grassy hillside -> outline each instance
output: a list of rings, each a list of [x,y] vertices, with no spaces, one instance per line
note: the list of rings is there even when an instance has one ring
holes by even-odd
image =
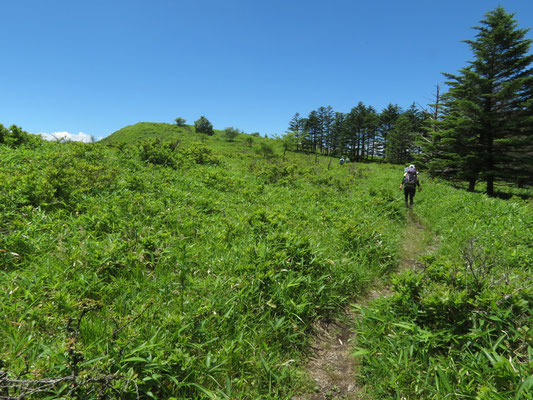
[[[95,144],[37,142],[15,148],[0,146],[3,167],[0,172],[0,278],[5,284],[0,296],[4,324],[0,324],[0,375],[11,397],[25,393],[27,398],[191,398],[288,399],[310,383],[301,371],[314,322],[321,318],[334,318],[344,307],[396,268],[406,213],[398,188],[401,170],[393,165],[339,165],[335,160],[288,152],[285,158],[277,141],[242,134],[230,143],[218,131],[211,137],[164,124],[142,123],[126,128]],[[526,282],[531,266],[531,216],[530,204],[516,200],[508,202],[467,196],[440,183],[427,183],[417,198],[417,211],[443,243],[429,262],[431,274],[428,278],[400,279],[396,285],[401,296],[392,311],[402,315],[411,295],[434,277],[445,277],[469,241],[471,230],[483,248],[492,249],[511,285],[498,286],[497,294],[518,307],[515,311],[530,317],[531,291],[516,282]],[[525,324],[512,322],[517,313],[506,316],[507,325],[491,328],[489,339],[514,326],[513,353],[522,363],[514,377],[516,394],[527,371],[530,334]],[[364,375],[377,393],[410,392],[413,381],[396,379],[401,389],[375,384],[388,381],[370,359],[364,361]],[[359,347],[369,355],[391,332],[370,330],[382,324],[362,324]],[[453,303],[444,303],[431,315],[437,327],[446,322]],[[453,381],[438,395],[465,389]],[[480,390],[481,383],[472,380],[469,394]],[[470,312],[478,311],[489,312],[477,304]],[[423,390],[435,389],[433,380]],[[488,217],[494,211],[499,221]]]
[[[104,144],[112,144],[116,145],[122,143],[130,143],[134,141],[150,139],[171,140],[176,140],[180,138],[186,138],[191,135],[196,135],[194,128],[194,126],[188,126],[179,127],[174,124],[146,122],[141,122],[127,126],[117,131],[102,139],[100,142]]]
[[[186,125],[181,127],[174,124],[147,122],[141,122],[127,126],[117,131],[102,139],[100,143],[108,145],[116,145],[130,143],[138,141],[154,139],[174,141],[179,140],[187,143],[193,141],[228,142],[224,135],[224,131],[215,129],[214,134],[210,136],[204,133],[197,133],[194,126]],[[252,141],[261,142],[265,139],[255,135],[240,133],[234,141],[243,142],[251,137]]]
[[[156,138],[173,140],[190,130],[194,130],[194,127],[187,126],[183,127],[177,127],[179,126],[165,123],[140,122],[133,125],[129,125],[121,129],[102,139],[100,142],[106,144],[112,144],[125,143],[141,139]]]
[[[367,382],[375,398],[412,398],[529,399],[533,394],[533,353],[531,329],[533,296],[533,209],[531,201],[514,198],[509,201],[488,198],[484,195],[454,189],[446,185],[432,183],[425,186],[425,198],[416,206],[416,214],[432,232],[434,237],[434,248],[420,260],[417,268],[408,270],[392,279],[395,295],[380,299],[370,307],[362,310],[363,316],[359,323],[356,353],[361,359],[363,381]]]
[[[4,166],[1,172],[0,211],[3,223],[0,241],[2,280],[8,283],[2,295],[2,310],[6,323],[0,327],[2,368],[14,379],[79,376],[78,392],[93,396],[102,391],[136,399],[136,391],[157,398],[229,397],[234,398],[289,398],[302,381],[298,366],[316,319],[334,315],[350,299],[363,292],[370,281],[394,267],[402,210],[387,182],[396,171],[387,168],[377,175],[375,166],[338,166],[328,169],[329,159],[314,163],[314,158],[299,154],[283,162],[277,154],[256,154],[256,145],[219,140],[216,136],[190,145],[150,141],[121,146],[118,150],[97,144],[43,143],[36,147],[0,148]],[[66,396],[71,387],[59,385],[49,392]],[[107,377],[94,382],[93,377]]]

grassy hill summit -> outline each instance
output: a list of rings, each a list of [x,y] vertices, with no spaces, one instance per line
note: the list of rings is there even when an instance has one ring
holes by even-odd
[[[176,140],[183,140],[187,141],[204,140],[208,137],[221,141],[233,141],[237,139],[245,139],[251,137],[260,138],[259,133],[247,134],[242,132],[237,129],[230,127],[223,130],[213,129],[212,134],[207,134],[202,132],[198,132],[194,125],[181,125],[165,123],[151,122],[138,122],[138,123],[124,127],[104,138],[99,142],[108,145],[115,145],[154,139],[171,141]],[[227,131],[236,133],[228,137]]]
[[[194,126],[189,126],[179,127],[174,124],[150,122],[140,122],[133,125],[129,125],[114,132],[100,141],[101,143],[108,144],[126,143],[139,140],[152,139],[163,139],[174,140],[184,133],[190,133],[191,130],[194,130]]]
[[[506,201],[460,190],[421,174],[423,191],[416,194],[414,209],[405,209],[399,187],[404,167],[383,163],[339,163],[335,157],[283,149],[282,141],[240,133],[231,139],[219,130],[210,135],[169,124],[144,122],[123,128],[98,143],[48,142],[12,129],[0,144],[0,278],[5,284],[0,296],[3,323],[0,327],[0,384],[4,398],[29,398],[287,399],[313,391],[315,384],[304,371],[317,321],[339,319],[341,312],[377,286],[387,286],[392,293],[365,307],[356,326],[357,383],[373,398],[441,398],[455,396],[470,398],[529,398],[531,394],[531,339],[533,214],[530,201],[514,197]],[[401,265],[409,220],[416,220],[427,232],[411,266]]]
[[[101,143],[108,144],[130,143],[136,141],[153,139],[166,140],[172,140],[183,139],[189,137],[196,139],[207,136],[206,134],[196,132],[194,125],[187,125],[179,126],[175,124],[151,122],[140,122],[133,125],[129,125],[114,132],[100,141]],[[214,134],[219,136],[223,134],[223,131],[218,130],[214,130]]]
[[[150,141],[165,142],[167,146],[171,142],[175,143],[173,146],[189,146],[200,143],[205,147],[209,143],[208,147],[212,147],[217,152],[225,152],[229,153],[233,152],[237,149],[244,154],[250,153],[252,149],[257,153],[267,154],[273,154],[274,149],[281,151],[283,145],[282,141],[271,138],[262,137],[257,133],[248,134],[232,127],[225,128],[224,130],[213,129],[210,134],[198,132],[194,125],[179,125],[166,123],[148,122],[141,122],[121,128],[98,142],[108,146],[139,145]]]

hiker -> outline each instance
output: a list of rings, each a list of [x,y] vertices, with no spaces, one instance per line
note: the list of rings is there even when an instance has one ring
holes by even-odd
[[[414,197],[416,192],[416,188],[418,185],[418,190],[421,191],[420,183],[418,178],[418,174],[414,165],[410,165],[407,170],[404,174],[402,182],[400,186],[400,191],[403,187],[405,198],[405,203],[406,207],[412,207],[414,202]]]
[[[346,162],[345,161],[344,157],[341,157],[339,161],[339,164],[342,165]]]

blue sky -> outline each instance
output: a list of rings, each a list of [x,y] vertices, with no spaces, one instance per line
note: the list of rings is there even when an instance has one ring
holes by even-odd
[[[232,126],[249,133],[282,134],[295,112],[305,115],[318,107],[331,105],[335,111],[347,112],[360,101],[380,111],[390,103],[407,108],[413,103],[424,106],[431,102],[436,85],[443,82],[442,72],[455,72],[473,58],[468,46],[461,41],[474,38],[474,29],[485,13],[500,5],[513,14],[522,28],[533,28],[533,0],[370,1],[328,0],[89,0],[0,0],[0,47],[2,54],[0,65],[0,122],[6,126],[15,124],[32,133],[56,133],[93,135],[98,140],[125,126],[144,121],[172,123],[177,116],[191,124],[203,114],[219,129]]]

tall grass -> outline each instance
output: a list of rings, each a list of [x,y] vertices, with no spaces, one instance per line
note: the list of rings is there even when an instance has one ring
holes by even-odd
[[[0,175],[0,278],[5,283],[0,295],[3,322],[0,326],[0,380],[5,387],[4,396],[34,398],[204,398],[277,399],[290,398],[307,383],[301,369],[315,320],[333,317],[378,278],[396,269],[405,219],[398,187],[399,169],[385,165],[338,165],[325,158],[289,153],[284,158],[278,145],[260,137],[250,144],[242,136],[230,144],[217,133],[210,138],[164,125],[165,140],[134,142],[126,135],[117,147],[109,148],[101,144],[33,143],[16,148],[0,147],[3,164]],[[362,360],[361,375],[376,398],[528,398],[531,394],[531,277],[533,230],[531,203],[515,198],[507,202],[452,189],[444,184],[424,182],[424,191],[416,197],[415,213],[434,234],[439,247],[421,258],[421,267],[392,279],[396,293],[363,310],[358,332],[359,343],[356,353]]]
[[[517,198],[507,201],[488,198],[484,195],[468,193],[437,183],[428,183],[424,188],[424,195],[416,206],[415,212],[436,237],[439,247],[421,258],[422,267],[403,273],[393,280],[395,294],[362,311],[363,316],[358,329],[358,347],[355,352],[362,360],[362,377],[372,390],[376,398],[407,398],[528,399],[533,394],[531,330],[533,243],[533,215],[530,203]]]
[[[0,277],[5,284],[0,301],[4,324],[0,324],[0,367],[12,383],[23,379],[27,386],[11,384],[9,395],[30,394],[30,380],[41,384],[32,397],[40,398],[113,396],[123,398],[289,398],[304,382],[299,368],[316,319],[333,316],[367,287],[370,281],[395,268],[403,212],[393,190],[387,188],[396,171],[386,167],[350,165],[331,167],[327,159],[316,163],[304,155],[261,158],[247,145],[220,143],[215,139],[201,143],[152,142],[108,148],[99,144],[51,143],[13,149],[0,147],[0,155],[4,161],[0,176],[0,212],[2,220],[0,243]],[[49,377],[72,379],[46,386]]]

